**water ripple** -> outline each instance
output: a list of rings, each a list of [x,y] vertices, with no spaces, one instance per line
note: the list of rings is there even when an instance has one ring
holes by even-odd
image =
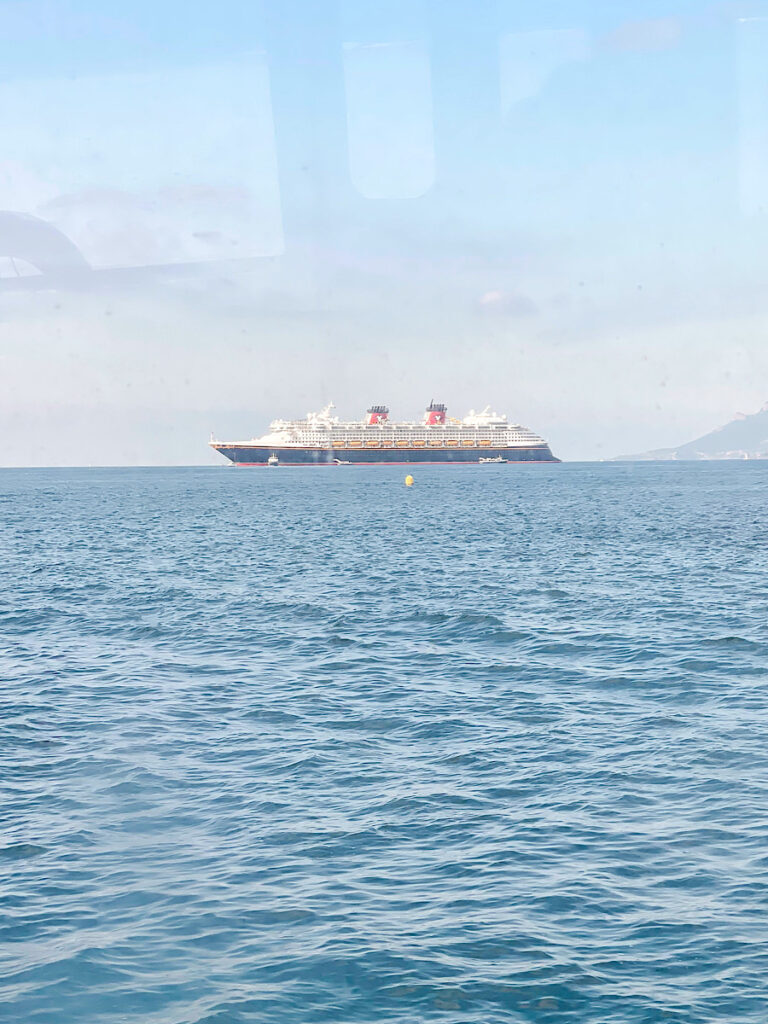
[[[227,472],[222,470],[4,471],[0,474],[0,632],[0,777],[3,789],[0,909],[0,1009],[5,1019],[32,1024],[249,1024],[254,1021],[600,1024],[763,1024],[768,1003],[768,657],[768,553],[762,531],[768,488],[765,465],[685,465],[424,468],[408,492],[397,470]]]

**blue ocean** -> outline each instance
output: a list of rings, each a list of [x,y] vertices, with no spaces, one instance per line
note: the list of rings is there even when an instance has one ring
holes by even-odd
[[[0,470],[0,787],[0,1018],[14,1024],[371,1024],[569,1022],[576,1024],[766,1024],[768,996],[768,466],[755,463],[422,467],[408,490],[402,468]]]

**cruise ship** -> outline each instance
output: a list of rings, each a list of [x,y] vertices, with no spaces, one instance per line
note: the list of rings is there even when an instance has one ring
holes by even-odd
[[[383,405],[372,405],[362,421],[339,421],[332,403],[318,413],[309,413],[304,420],[274,420],[265,436],[247,441],[221,441],[210,438],[210,446],[237,466],[301,466],[314,465],[455,463],[468,464],[511,463],[557,463],[546,441],[526,427],[508,422],[508,418],[486,408],[480,412],[472,411],[461,420],[448,417],[446,405],[431,401],[421,422],[402,422],[389,420],[389,409]]]

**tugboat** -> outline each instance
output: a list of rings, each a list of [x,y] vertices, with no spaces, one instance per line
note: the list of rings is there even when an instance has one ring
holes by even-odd
[[[279,459],[277,455],[271,454],[267,460],[267,467],[275,467],[279,466]]]
[[[479,460],[479,464],[503,464],[509,461],[500,456],[495,457],[481,458]]]

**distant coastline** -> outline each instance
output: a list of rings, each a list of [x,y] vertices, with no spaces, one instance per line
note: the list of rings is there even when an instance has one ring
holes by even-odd
[[[768,460],[768,402],[758,412],[750,415],[739,414],[727,424],[697,439],[677,447],[659,449],[637,454],[616,456],[612,461],[683,461]]]

